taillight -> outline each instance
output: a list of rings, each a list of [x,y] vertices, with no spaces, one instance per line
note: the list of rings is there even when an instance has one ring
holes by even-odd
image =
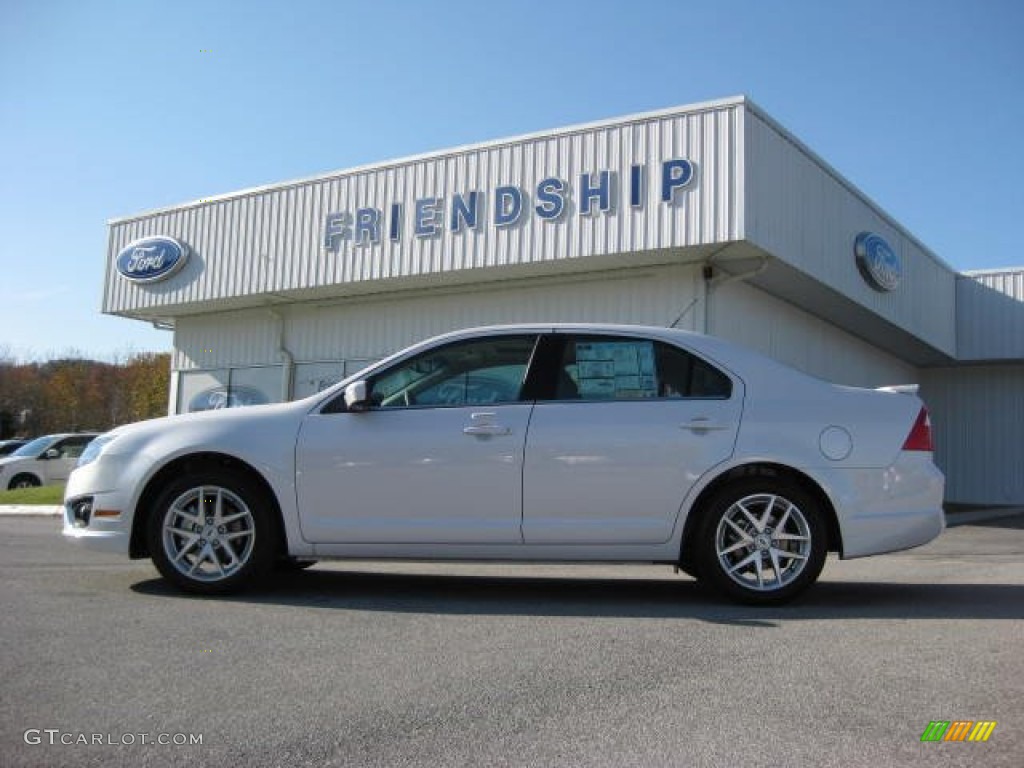
[[[933,451],[933,445],[930,418],[926,407],[922,407],[920,412],[903,446],[903,450],[910,451]]]

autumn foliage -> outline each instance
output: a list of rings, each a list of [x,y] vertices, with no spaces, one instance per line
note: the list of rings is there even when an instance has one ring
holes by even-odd
[[[18,363],[0,357],[0,438],[19,436],[32,437],[49,433],[86,430],[105,431],[121,424],[166,415],[168,410],[170,354],[143,353],[134,355],[122,363],[109,363],[77,358],[56,359],[44,362]]]

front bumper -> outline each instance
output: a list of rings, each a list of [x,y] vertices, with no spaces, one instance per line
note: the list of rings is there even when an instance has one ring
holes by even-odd
[[[117,490],[97,490],[109,485],[104,475],[110,474],[101,470],[95,462],[72,471],[65,492],[62,533],[65,539],[89,550],[127,555],[129,551],[131,528],[130,500],[124,492]]]
[[[66,507],[64,525],[62,533],[67,540],[92,551],[104,552],[127,555],[129,552],[130,534],[121,530],[112,530],[105,527],[108,521],[103,521],[104,525],[100,526],[93,523],[87,528],[76,528],[68,519],[68,511]]]

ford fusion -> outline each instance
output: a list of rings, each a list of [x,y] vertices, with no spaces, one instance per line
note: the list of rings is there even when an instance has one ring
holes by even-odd
[[[321,558],[643,562],[675,565],[735,600],[781,604],[816,581],[829,551],[849,559],[923,545],[943,531],[943,477],[933,463],[929,415],[911,387],[860,389],[824,383],[721,339],[671,329],[598,325],[521,325],[473,329],[436,337],[398,353],[313,397],[294,402],[194,413],[123,426],[89,443],[66,487],[64,530],[65,537],[90,548],[152,559],[162,576],[185,591],[222,594],[259,582],[280,568],[301,567]]]

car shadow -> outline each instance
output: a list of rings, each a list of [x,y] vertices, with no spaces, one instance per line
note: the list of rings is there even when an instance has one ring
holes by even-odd
[[[731,603],[692,580],[682,577],[663,580],[419,574],[313,569],[277,577],[271,585],[236,595],[205,598],[182,594],[162,579],[150,579],[131,586],[136,593],[170,599],[209,600],[336,610],[451,615],[681,619],[693,619],[714,623],[775,627],[785,621],[815,619],[1024,619],[1024,585],[996,584],[917,584],[821,581],[794,603],[776,607],[743,606]]]

